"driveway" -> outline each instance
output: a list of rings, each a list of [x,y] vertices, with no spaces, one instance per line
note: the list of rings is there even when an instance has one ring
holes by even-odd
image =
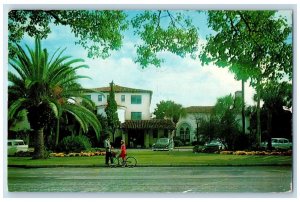
[[[15,168],[8,168],[8,189],[12,192],[93,192],[102,193],[115,192],[138,193],[183,193],[187,194],[194,193],[269,193],[290,193],[292,188],[292,167],[270,166],[253,166],[249,167],[146,167],[124,168],[61,168],[37,168],[33,169]]]

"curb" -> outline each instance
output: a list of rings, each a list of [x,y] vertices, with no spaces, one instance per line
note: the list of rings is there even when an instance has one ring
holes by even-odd
[[[215,164],[200,164],[194,165],[196,164],[186,165],[175,165],[169,164],[171,165],[138,165],[135,167],[246,167],[265,166],[294,166],[291,164],[235,164],[229,164],[225,165]],[[9,165],[6,167],[11,168],[56,168],[60,167],[73,168],[101,168],[101,167],[105,168],[108,166],[102,165],[72,165],[68,164],[70,165]]]

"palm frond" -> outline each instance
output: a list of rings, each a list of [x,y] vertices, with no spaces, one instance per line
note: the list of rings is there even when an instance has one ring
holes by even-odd
[[[79,122],[86,133],[88,131],[88,127],[90,124],[94,130],[98,139],[99,137],[100,139],[101,125],[97,118],[95,114],[86,108],[80,105],[74,104],[71,104],[64,106],[66,110],[67,111],[73,115],[77,115],[75,117]]]
[[[61,106],[55,101],[53,100],[47,99],[49,100],[46,100],[48,103],[51,109],[55,115],[57,119],[61,116],[62,112]]]
[[[79,63],[85,61],[82,59],[71,59],[71,56],[63,56],[65,49],[58,49],[50,57],[46,49],[42,49],[40,38],[36,38],[35,42],[35,46],[32,50],[27,44],[24,48],[17,44],[18,49],[16,58],[10,60],[10,65],[15,69],[17,73],[8,72],[8,76],[11,83],[9,87],[9,95],[10,99],[9,116],[10,120],[14,116],[19,109],[25,109],[31,106],[35,107],[42,103],[47,103],[46,107],[50,107],[47,109],[53,111],[57,119],[65,112],[66,112],[74,116],[84,131],[87,132],[90,126],[95,130],[98,138],[100,137],[101,126],[95,114],[87,108],[94,110],[95,106],[93,102],[85,98],[83,92],[85,91],[77,82],[78,79],[88,78],[88,77],[75,74],[77,69],[89,67],[87,65]],[[67,101],[71,99],[75,100],[78,98],[83,98],[86,107],[82,106],[77,103],[76,104]],[[55,88],[59,88],[59,90],[55,92]]]
[[[19,99],[15,101],[9,106],[8,111],[8,120],[9,120],[13,119],[16,114],[21,110],[23,109],[22,106],[26,103],[27,99],[23,98],[20,98],[22,99]]]

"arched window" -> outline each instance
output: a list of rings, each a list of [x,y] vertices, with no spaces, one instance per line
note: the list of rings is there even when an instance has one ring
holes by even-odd
[[[182,139],[182,140],[187,142],[190,141],[190,134],[191,128],[190,130],[191,126],[189,124],[185,123],[184,123],[180,125],[179,129],[178,133],[179,132],[180,139]]]
[[[183,139],[184,139],[185,135],[185,131],[183,127],[181,127],[180,130],[180,138]]]
[[[190,129],[188,128],[185,129],[185,134],[188,136],[190,136]]]

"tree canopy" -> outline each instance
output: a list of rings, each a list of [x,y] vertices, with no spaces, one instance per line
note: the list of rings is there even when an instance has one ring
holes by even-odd
[[[167,100],[169,101],[159,101],[161,102],[157,104],[157,106],[154,111],[154,115],[156,116],[156,119],[166,119],[166,118],[170,119],[176,124],[178,121],[180,117],[184,117],[186,115],[186,111],[185,110],[182,106],[181,104],[178,104],[173,101]]]
[[[192,24],[190,19],[179,12],[157,10],[141,12],[135,16],[128,17],[126,11],[116,10],[13,10],[9,12],[8,19],[9,41],[9,49],[10,57],[14,56],[16,51],[14,43],[18,43],[27,33],[30,37],[37,36],[41,38],[46,38],[51,31],[50,27],[51,23],[58,25],[69,26],[75,36],[78,40],[75,44],[79,44],[86,49],[90,58],[107,58],[110,54],[112,50],[119,50],[122,45],[122,41],[124,37],[124,31],[130,27],[134,29],[134,34],[138,37],[136,45],[137,51],[137,57],[135,61],[143,67],[150,65],[160,66],[163,60],[156,55],[160,52],[168,51],[182,57],[187,54],[191,54],[197,51],[198,43],[198,36],[196,27]]]
[[[235,75],[238,80],[244,79],[245,80],[250,79],[253,86],[257,83],[257,79],[267,79],[276,80],[281,79],[287,75],[291,80],[292,76],[292,64],[293,60],[292,47],[292,43],[288,40],[292,33],[292,27],[288,25],[286,19],[280,16],[276,15],[277,11],[208,11],[208,26],[212,28],[216,33],[207,38],[207,44],[205,44],[199,57],[203,64],[213,63],[220,67],[228,67]]]
[[[278,15],[276,11],[244,11],[208,11],[208,26],[212,28],[216,33],[207,37],[207,42],[202,49],[199,57],[203,64],[213,63],[222,68],[226,67],[235,74],[235,79],[245,81],[250,79],[250,83],[256,90],[258,99],[257,100],[257,146],[259,146],[261,140],[260,113],[260,99],[262,84],[270,80],[277,81],[287,78],[290,80],[292,79],[293,65],[293,57],[292,44],[289,38],[292,34],[292,28],[283,17]]]

